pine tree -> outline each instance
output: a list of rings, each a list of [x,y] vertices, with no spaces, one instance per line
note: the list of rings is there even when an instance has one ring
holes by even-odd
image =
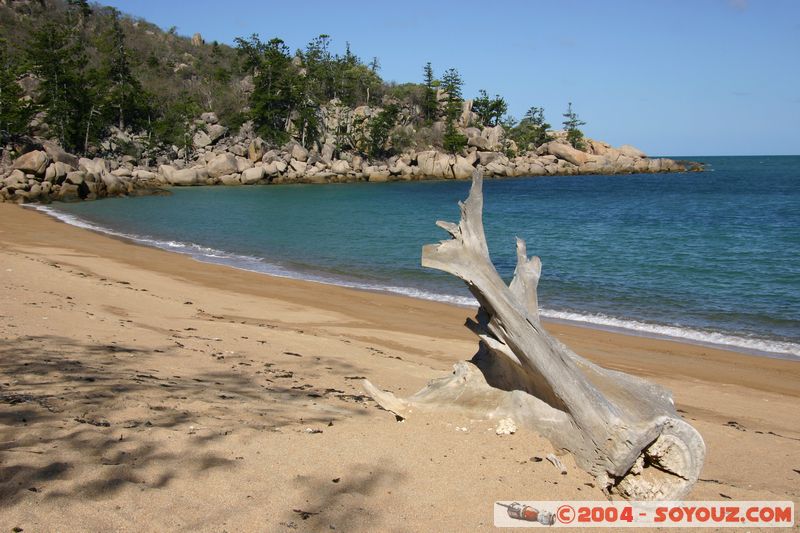
[[[260,74],[260,68],[266,52],[266,44],[262,42],[257,34],[252,34],[250,38],[246,39],[239,37],[235,38],[236,47],[242,71],[255,77]]]
[[[537,147],[552,140],[547,131],[551,126],[545,121],[543,108],[534,106],[529,109],[521,121],[513,128],[509,132],[509,137],[524,148],[530,145]]]
[[[335,75],[335,89],[334,98],[337,98],[346,106],[354,107],[360,100],[359,96],[361,89],[361,82],[360,78],[362,64],[359,59],[352,51],[349,42],[347,42],[344,56],[336,56]]]
[[[455,153],[463,149],[466,145],[467,140],[465,136],[459,132],[456,126],[456,122],[460,116],[463,102],[462,93],[463,80],[456,69],[452,68],[446,71],[441,80],[441,87],[445,92],[447,97],[445,111],[445,116],[447,121],[445,133],[443,139],[443,146],[448,152]]]
[[[153,131],[157,142],[184,148],[184,157],[188,157],[192,139],[190,126],[193,119],[201,113],[202,109],[191,94],[184,90],[179,93],[175,102],[160,109],[160,116],[154,124]]]
[[[502,118],[506,113],[508,109],[507,102],[500,96],[496,94],[494,98],[490,98],[485,90],[481,89],[478,97],[474,99],[472,108],[475,113],[478,114],[481,120],[481,125],[493,127],[501,123]]]
[[[83,41],[66,27],[47,21],[41,28],[31,34],[27,48],[28,60],[33,71],[41,79],[38,107],[45,111],[48,123],[53,133],[67,149],[82,149],[84,145],[84,130],[92,109],[92,91],[85,72],[86,58]]]
[[[437,93],[437,87],[438,83],[434,76],[434,74],[431,63],[427,62],[424,68],[424,86],[425,90],[422,105],[422,113],[425,120],[429,122],[433,122],[436,119],[438,110]]]
[[[567,112],[562,115],[565,117],[563,124],[567,133],[567,140],[575,149],[581,149],[585,148],[583,140],[584,136],[579,127],[587,123],[578,118],[577,114],[573,111],[571,102],[569,102]]]
[[[441,86],[446,94],[446,116],[450,119],[455,119],[460,113],[463,100],[462,93],[463,81],[460,75],[456,69],[452,68],[446,71],[443,76],[441,82]]]
[[[377,74],[381,67],[379,59],[377,56],[374,56],[369,65],[369,67],[372,72]]]
[[[22,88],[17,84],[14,67],[7,52],[6,40],[0,39],[0,146],[8,140],[24,133],[31,115],[30,106],[22,100],[23,94]]]
[[[386,153],[385,147],[390,135],[391,130],[396,125],[399,109],[396,104],[389,104],[374,118],[370,122],[370,128],[369,151],[371,156],[375,157],[383,155]]]
[[[302,91],[300,84],[300,78],[292,62],[288,47],[282,40],[275,38],[266,43],[261,42],[258,36],[254,34],[247,40],[239,38],[236,41],[239,54],[245,58],[244,62],[247,69],[254,74],[255,88],[250,98],[251,115],[257,130],[264,138],[277,142],[284,142],[289,139],[287,131],[292,115],[300,101],[298,96]]]
[[[107,101],[120,130],[124,130],[126,126],[136,127],[140,124],[143,118],[147,116],[147,104],[145,94],[140,83],[132,72],[128,49],[125,43],[125,35],[119,20],[119,14],[117,10],[112,10],[111,27],[107,35],[108,45],[108,54],[104,70],[105,78],[109,84],[107,95]]]
[[[331,39],[328,34],[321,34],[308,43],[305,52],[301,55],[303,66],[306,70],[305,77],[305,86],[308,98],[318,101],[325,101],[333,97],[334,93],[332,58],[330,51]]]

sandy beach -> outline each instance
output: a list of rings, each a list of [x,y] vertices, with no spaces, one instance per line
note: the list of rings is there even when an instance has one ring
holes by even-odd
[[[494,500],[604,500],[604,495],[568,455],[561,457],[569,472],[564,476],[543,458],[554,450],[547,440],[525,429],[509,436],[496,436],[492,421],[420,414],[399,422],[364,394],[361,378],[406,396],[474,354],[477,339],[463,325],[471,310],[432,302],[268,276],[210,264],[66,225],[33,210],[2,203],[0,213],[0,525],[4,530],[45,531],[109,530],[300,531],[475,531],[492,529]],[[689,498],[699,500],[800,500],[800,363],[548,322],[547,328],[575,351],[603,366],[649,378],[672,390],[680,413],[701,432],[708,448],[705,470]]]

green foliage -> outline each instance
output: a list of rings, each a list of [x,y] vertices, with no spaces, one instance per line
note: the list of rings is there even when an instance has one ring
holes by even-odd
[[[282,143],[289,139],[287,128],[298,100],[299,78],[291,60],[288,48],[282,40],[275,38],[264,44],[255,33],[248,39],[236,38],[238,52],[244,59],[243,67],[254,75],[255,88],[250,98],[251,115],[258,133],[267,140]]]
[[[430,61],[424,66],[424,79],[423,81],[425,89],[422,105],[422,113],[424,120],[429,123],[434,121],[437,117],[438,113],[437,90],[439,83],[435,78]]]
[[[39,2],[0,3],[0,34],[8,38],[6,61],[12,68],[3,69],[1,81],[6,82],[28,71],[41,81],[34,94],[34,101],[24,110],[27,117],[32,112],[43,112],[48,135],[59,139],[67,149],[80,152],[104,136],[111,126],[122,126],[127,130],[146,131],[153,142],[182,139],[185,133],[174,132],[185,123],[175,121],[189,98],[204,110],[215,109],[226,126],[236,127],[242,123],[247,94],[240,84],[243,74],[234,48],[218,44],[193,46],[190,39],[173,34],[168,35],[153,24],[121,14],[117,10],[82,0],[43,0]],[[18,90],[8,84],[1,98],[8,97],[0,113],[8,123],[10,92]]]
[[[310,42],[303,51],[298,51],[293,58],[284,42],[279,39],[273,39],[266,43],[261,42],[257,35],[236,41],[243,69],[254,76],[255,89],[250,97],[251,115],[258,131],[264,138],[281,144],[289,138],[289,130],[293,131],[304,146],[310,146],[320,138],[320,106],[334,99],[349,107],[366,104],[379,92],[383,82],[377,74],[378,62],[374,58],[370,66],[364,64],[352,53],[348,44],[344,56],[335,55],[330,52],[330,36],[322,34]]]
[[[399,108],[394,104],[389,104],[381,112],[370,121],[369,148],[369,154],[374,157],[386,155],[386,144],[390,137],[390,133],[396,124],[399,112]]]
[[[67,27],[48,22],[32,34],[27,49],[29,63],[33,71],[41,80],[39,100],[37,104],[45,113],[53,134],[69,149],[83,149],[85,144],[85,132],[92,110],[92,105],[96,95],[91,86],[85,69],[86,59],[84,41]]]
[[[242,71],[255,76],[259,74],[265,52],[267,45],[261,41],[258,35],[254,33],[247,39],[240,37],[235,38],[236,48],[240,61]]]
[[[508,107],[506,101],[500,96],[496,94],[494,98],[490,98],[485,90],[481,89],[478,97],[474,99],[472,109],[480,118],[482,126],[494,127],[500,124],[503,117],[508,112]]]
[[[67,0],[67,4],[69,7],[68,11],[71,16],[75,16],[79,19],[79,23],[83,25],[88,17],[92,15],[93,11],[87,0]]]
[[[318,140],[320,132],[319,108],[311,99],[306,99],[301,101],[296,110],[296,116],[293,121],[293,124],[300,142],[304,147],[308,148]]]
[[[334,97],[338,98],[344,103],[352,107],[356,107],[359,105],[369,105],[374,97],[379,96],[382,86],[382,81],[375,71],[372,70],[366,65],[358,63],[344,69],[342,77],[343,81],[341,90],[334,93]]]
[[[127,126],[137,130],[146,123],[150,115],[149,100],[139,81],[133,73],[124,31],[120,23],[118,11],[113,10],[111,17],[111,26],[105,36],[106,56],[102,70],[102,78],[105,82],[101,88],[105,96],[103,103],[108,118],[114,120],[121,131]]]
[[[463,99],[462,93],[463,81],[460,75],[456,69],[452,68],[446,71],[442,78],[440,86],[446,94],[445,116],[449,122],[455,121],[460,116]]]
[[[452,68],[446,71],[443,76],[441,82],[441,86],[446,94],[446,103],[445,107],[446,129],[443,138],[443,145],[444,149],[452,153],[460,152],[466,145],[467,139],[463,134],[459,133],[456,127],[456,123],[461,113],[463,100],[462,95],[462,91],[463,81],[456,69]]]
[[[5,40],[0,39],[0,144],[4,144],[8,140],[25,133],[32,113],[29,104],[22,100],[23,92],[21,88],[16,82],[15,67],[10,61]]]
[[[380,67],[378,59],[374,58],[368,65],[363,63],[351,50],[348,42],[344,56],[330,53],[331,39],[329,35],[323,34],[309,42],[304,51],[298,51],[297,55],[305,72],[303,76],[305,80],[307,98],[321,104],[335,98],[339,99],[346,105],[353,107],[364,104],[369,105],[372,98],[378,95],[382,85],[382,81],[377,73]]]
[[[500,121],[500,125],[507,131],[512,129],[518,125],[517,121],[515,117],[511,115],[505,115]]]
[[[213,73],[213,79],[224,84],[228,84],[232,79],[231,72],[227,69],[223,67],[217,67]]]
[[[453,153],[457,153],[463,150],[467,144],[467,138],[456,129],[454,124],[451,120],[447,125],[443,139],[443,148],[447,151]]]
[[[579,127],[587,123],[579,119],[577,114],[573,111],[571,102],[569,102],[567,112],[562,115],[565,117],[563,124],[567,133],[567,140],[575,149],[585,149],[584,136]]]
[[[173,105],[164,106],[160,111],[160,115],[153,125],[153,132],[156,144],[163,144],[186,148],[191,145],[190,125],[192,120],[200,114],[202,109],[192,96],[187,93],[183,93],[183,98],[179,98],[177,102]]]
[[[552,127],[545,121],[543,108],[539,107],[531,107],[526,113],[522,120],[515,126],[509,129],[508,136],[524,149],[531,145],[537,147],[552,140],[546,131]]]
[[[327,94],[333,98],[338,98],[345,106],[354,107],[363,104],[368,104],[373,96],[377,96],[381,89],[382,81],[375,70],[366,65],[351,51],[349,43],[347,43],[344,56],[335,56],[331,57],[333,74],[331,78],[332,85]]]
[[[322,34],[309,42],[304,53],[298,53],[306,70],[304,78],[304,86],[305,96],[315,101],[326,101],[333,97],[332,90],[335,84],[335,69],[332,61],[333,57],[330,51],[331,37],[326,34]]]
[[[384,87],[385,95],[394,100],[404,102],[410,105],[417,105],[422,106],[425,96],[426,87],[422,85],[414,83],[408,83],[398,84],[391,82]]]
[[[567,131],[567,141],[575,148],[580,150],[584,150],[586,146],[585,147],[584,137],[583,133],[577,129]]]
[[[414,146],[414,129],[406,125],[406,127],[395,127],[390,134],[390,142],[393,153],[400,153],[413,146]]]
[[[330,36],[323,33],[295,52],[278,38],[262,42],[257,35],[237,40],[235,48],[217,42],[196,45],[172,28],[167,33],[150,23],[119,13],[116,9],[82,0],[41,0],[33,2],[0,2],[0,32],[9,42],[0,52],[0,128],[3,138],[23,132],[32,114],[43,110],[50,136],[59,138],[68,150],[82,151],[102,138],[112,126],[148,133],[153,147],[160,145],[191,146],[192,122],[201,111],[213,110],[232,131],[250,119],[259,135],[277,145],[295,137],[308,147],[322,141],[321,106],[339,106],[339,123],[324,135],[333,137],[336,150],[354,149],[379,156],[411,146],[442,146],[450,152],[460,152],[467,142],[457,125],[463,106],[463,82],[457,70],[449,69],[437,80],[430,62],[424,65],[422,83],[391,84],[381,80],[379,59],[361,60],[346,43],[345,51],[336,54]],[[499,94],[491,98],[483,89],[472,105],[483,126],[503,125],[520,147],[537,146],[549,140],[542,110],[533,107],[517,125],[506,115],[507,103]],[[576,146],[582,146],[581,124],[570,103],[565,118],[568,139]],[[24,96],[15,79],[28,71],[41,81],[31,100]],[[385,109],[371,120],[350,120],[358,106],[381,106]],[[399,109],[419,109],[419,115],[397,127]],[[445,101],[436,99],[440,87]]]

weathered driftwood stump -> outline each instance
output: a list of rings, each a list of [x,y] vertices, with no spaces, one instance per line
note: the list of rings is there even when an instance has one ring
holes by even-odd
[[[680,499],[686,495],[698,478],[705,457],[705,445],[699,433],[677,415],[670,392],[646,380],[600,367],[577,355],[546,332],[539,319],[537,293],[541,264],[538,257],[527,258],[525,242],[517,238],[517,266],[510,286],[504,283],[490,260],[482,223],[482,177],[476,170],[468,200],[459,203],[462,217],[459,224],[439,221],[437,225],[449,232],[453,239],[422,247],[422,265],[448,272],[462,279],[481,305],[476,318],[466,323],[480,338],[478,351],[471,361],[456,363],[452,375],[431,381],[424,389],[407,399],[401,399],[365,381],[365,388],[382,407],[404,417],[416,409],[456,408],[474,416],[492,418],[511,417],[516,423],[545,435],[557,448],[572,452],[579,466],[594,475],[608,493],[634,499]]]

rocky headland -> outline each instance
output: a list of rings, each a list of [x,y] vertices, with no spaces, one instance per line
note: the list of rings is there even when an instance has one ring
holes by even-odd
[[[307,149],[295,140],[275,148],[254,134],[251,124],[246,123],[233,136],[219,122],[215,113],[207,112],[195,121],[192,146],[147,158],[112,154],[116,144],[138,142],[136,137],[117,129],[104,144],[110,155],[90,159],[69,154],[53,141],[30,138],[16,159],[6,158],[0,168],[0,201],[17,203],[90,200],[112,196],[160,193],[173,186],[223,185],[232,186],[264,184],[412,181],[434,179],[468,180],[476,169],[489,178],[549,176],[553,175],[659,173],[703,170],[701,164],[647,156],[641,150],[629,145],[614,147],[601,141],[586,139],[582,151],[568,144],[564,132],[551,132],[552,140],[533,150],[520,151],[514,142],[506,138],[503,126],[461,128],[467,139],[467,147],[458,154],[446,153],[438,149],[410,150],[386,159],[371,159],[355,152],[337,152],[330,141]],[[357,115],[370,116],[380,111],[364,107],[355,109]],[[466,104],[464,114],[468,120],[469,109]]]

